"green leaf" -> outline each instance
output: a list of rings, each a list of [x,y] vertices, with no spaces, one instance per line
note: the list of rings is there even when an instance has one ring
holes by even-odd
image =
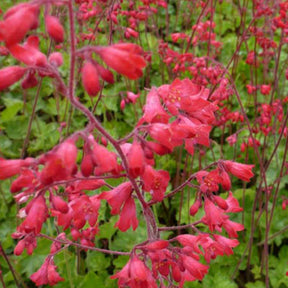
[[[105,255],[102,253],[95,251],[88,251],[87,253],[86,264],[89,270],[91,270],[95,272],[100,272],[104,270],[108,267],[110,266],[110,257]]]

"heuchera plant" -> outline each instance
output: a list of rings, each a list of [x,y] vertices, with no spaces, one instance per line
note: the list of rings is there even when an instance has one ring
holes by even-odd
[[[169,188],[170,176],[168,171],[156,168],[157,161],[164,155],[172,153],[180,145],[190,155],[203,146],[210,147],[209,133],[217,123],[215,116],[219,103],[231,94],[228,79],[222,77],[224,69],[218,66],[207,67],[206,59],[174,53],[164,42],[159,45],[159,52],[167,65],[174,64],[173,72],[188,69],[193,77],[181,79],[177,77],[172,81],[159,87],[146,87],[147,95],[143,113],[128,135],[120,139],[112,137],[90,110],[76,96],[76,66],[81,63],[81,77],[83,88],[90,97],[98,97],[104,83],[114,83],[114,76],[110,69],[132,80],[142,77],[143,71],[150,60],[149,53],[145,53],[139,45],[124,41],[106,46],[87,45],[78,49],[76,41],[76,18],[86,19],[98,12],[95,6],[87,7],[87,1],[59,0],[37,0],[16,5],[5,12],[0,23],[0,40],[4,45],[7,53],[20,64],[0,69],[0,88],[1,92],[20,80],[23,90],[35,87],[44,78],[50,78],[54,85],[55,91],[68,99],[73,106],[87,117],[88,124],[85,128],[72,134],[51,150],[35,158],[15,159],[0,159],[0,180],[14,177],[10,188],[20,208],[19,215],[21,222],[12,237],[19,241],[14,250],[15,255],[21,255],[25,249],[31,255],[37,246],[37,239],[42,236],[52,241],[50,253],[40,268],[30,278],[38,286],[47,284],[52,286],[64,280],[58,273],[53,258],[60,252],[72,246],[76,246],[84,250],[91,249],[104,253],[119,255],[129,255],[129,261],[122,269],[110,278],[118,280],[118,287],[182,287],[186,281],[202,280],[207,273],[212,260],[218,256],[233,254],[233,248],[239,244],[237,232],[242,231],[245,226],[230,220],[230,214],[242,211],[237,200],[232,196],[231,175],[247,182],[253,177],[252,166],[222,159],[217,160],[206,167],[192,173],[177,187]],[[147,229],[147,239],[135,245],[132,251],[112,251],[95,247],[94,241],[102,227],[98,220],[99,208],[107,202],[111,210],[111,217],[118,216],[115,227],[124,232],[131,228],[137,230],[140,217],[144,217]],[[195,202],[190,208],[190,215],[195,217],[200,209],[204,215],[186,226],[160,227],[151,207],[180,192],[186,187],[192,187],[195,192]],[[63,63],[62,52],[55,52],[45,55],[40,48],[41,37],[36,32],[41,22],[45,24],[46,34],[60,48],[63,41],[69,41],[69,78],[66,84],[59,70]],[[125,38],[138,38],[136,22],[146,20],[150,13],[157,13],[151,4],[161,7],[167,6],[165,1],[143,1],[147,7],[129,18],[131,26],[125,29]],[[197,37],[191,39],[184,33],[172,34],[172,41],[187,40],[192,46],[195,41],[206,41],[214,38],[205,30],[214,28],[213,22],[197,23],[193,28]],[[54,218],[58,233],[55,238],[42,234],[42,227],[48,218]],[[69,26],[66,30],[63,21],[53,11],[54,6],[68,13]],[[123,110],[128,103],[134,103],[139,96],[127,90],[127,98],[120,104]],[[119,6],[111,4],[109,18],[117,24],[117,14],[122,13]],[[178,236],[168,240],[161,237],[161,231],[178,230]],[[216,54],[222,44],[213,39],[211,43]],[[263,84],[260,89],[263,95],[269,94],[271,87]],[[111,187],[109,179],[121,179],[121,184]],[[99,7],[110,5],[107,1],[96,1]],[[194,232],[190,234],[180,232],[189,227]],[[207,82],[218,87],[214,90],[207,88]],[[225,197],[219,196],[220,189],[227,192]],[[249,63],[254,62],[252,53],[249,57]],[[242,115],[233,114],[234,120]],[[204,224],[209,230],[201,231]],[[267,106],[258,108],[267,111]],[[76,160],[81,154],[82,160]],[[134,5],[131,0],[130,9]]]

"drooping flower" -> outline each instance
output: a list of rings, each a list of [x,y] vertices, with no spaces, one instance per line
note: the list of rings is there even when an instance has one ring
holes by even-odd
[[[37,182],[37,180],[34,173],[30,170],[28,169],[24,169],[23,171],[22,169],[20,176],[11,183],[10,189],[11,193],[15,193],[20,192],[23,188],[30,187],[32,188]]]
[[[212,232],[215,230],[219,230],[223,224],[223,222],[229,217],[223,213],[224,211],[216,206],[215,206],[213,202],[211,201],[206,197],[205,196],[204,205],[205,215],[202,219],[203,223],[209,226],[210,231]]]
[[[54,209],[64,214],[68,213],[69,209],[69,208],[66,202],[59,196],[55,195],[52,192],[50,195],[50,200],[52,204]]]
[[[232,255],[233,253],[232,247],[233,248],[239,245],[239,241],[236,239],[230,239],[223,236],[217,234],[213,234],[214,239],[223,247],[223,250],[226,255]]]
[[[225,212],[231,213],[235,213],[243,211],[243,207],[242,209],[239,205],[239,203],[237,199],[233,197],[233,195],[231,191],[229,191],[229,195],[227,199],[226,200],[227,205],[228,203],[228,208]]]
[[[118,286],[121,287],[139,288],[141,287],[157,288],[157,285],[155,280],[152,275],[151,271],[149,269],[137,256],[133,255],[128,262],[123,268],[123,269],[111,277],[111,279],[118,279]]]
[[[117,227],[123,232],[124,232],[130,228],[131,226],[134,232],[138,226],[138,222],[136,212],[136,208],[134,199],[130,196],[125,202],[125,203],[120,214],[120,218],[119,219],[115,225],[115,227]]]
[[[101,145],[97,143],[94,139],[89,139],[92,141],[90,141],[92,145],[92,160],[95,167],[94,172],[95,175],[100,175],[111,172],[112,173],[116,174],[118,173],[120,168],[117,162],[117,158],[116,154],[108,150],[108,149]]]
[[[1,91],[7,88],[18,81],[23,77],[27,70],[28,69],[23,67],[17,66],[9,66],[11,67],[4,68],[0,70],[0,91]]]
[[[167,187],[169,183],[170,177],[168,172],[163,170],[159,170],[157,171],[153,169],[150,165],[146,165],[144,174],[141,177],[144,183],[144,190],[150,193],[152,196],[153,201],[157,201],[159,202],[163,200]]]
[[[207,274],[209,266],[207,266],[203,264],[191,257],[183,254],[180,254],[180,257],[182,261],[182,263],[185,269],[194,277],[199,280],[202,280],[205,275]]]
[[[47,31],[50,37],[57,42],[63,42],[64,38],[64,29],[58,18],[54,16],[48,15],[46,15],[45,18],[45,23]]]
[[[135,44],[129,43],[121,43],[106,47],[99,47],[97,52],[106,64],[117,72],[133,80],[137,79],[143,75],[142,69],[146,66],[146,62],[142,56],[142,48]]]
[[[43,53],[39,51],[39,38],[36,36],[32,35],[27,38],[26,42],[22,45],[18,44],[13,45],[8,47],[10,52],[14,58],[15,58],[19,61],[20,61],[29,66],[45,66],[47,63],[47,57]]]
[[[237,232],[240,231],[244,230],[244,225],[240,224],[241,223],[234,222],[228,219],[228,218],[223,221],[222,226],[226,231],[228,234],[230,238],[238,238],[238,236]]]
[[[145,167],[145,159],[144,152],[140,144],[137,140],[134,140],[128,152],[127,151],[128,171],[129,175],[134,178],[135,178],[142,175],[144,173]]]
[[[63,58],[62,53],[58,52],[54,52],[50,54],[48,59],[49,63],[56,67],[58,67],[62,66],[63,62]]]
[[[8,48],[13,45],[18,43],[23,40],[28,31],[37,27],[38,23],[39,8],[38,5],[35,5],[27,3],[22,3],[13,7],[6,12],[4,16],[4,21],[0,22],[0,40],[3,40]]]
[[[181,139],[174,137],[174,134],[172,128],[170,124],[158,123],[153,123],[153,124],[149,126],[149,133],[151,137],[157,141],[162,145],[166,147],[171,151],[177,146],[178,146],[182,145],[183,141],[183,139]]]
[[[170,117],[168,114],[161,105],[159,97],[157,93],[157,90],[154,86],[148,94],[146,99],[146,103],[144,109],[144,114],[139,121],[137,125],[140,125],[145,122],[150,123],[168,123],[168,121]]]
[[[40,174],[40,181],[45,185],[51,184],[55,181],[58,181],[66,179],[72,176],[77,170],[76,162],[77,156],[77,148],[73,140],[67,140],[59,145],[55,150],[48,153],[42,157],[41,161],[45,165]]]
[[[232,174],[238,178],[244,181],[249,182],[250,180],[254,175],[253,171],[252,173],[252,167],[253,169],[254,165],[251,165],[243,164],[228,160],[222,162],[227,171],[228,172]]]
[[[48,210],[46,205],[44,195],[40,195],[35,198],[26,206],[25,211],[27,215],[25,219],[17,229],[17,231],[24,233],[34,233],[35,235],[39,234],[42,228],[43,223],[46,221],[48,214]]]
[[[76,198],[70,202],[70,205],[73,210],[73,226],[78,229],[79,229],[83,228],[86,222],[87,221],[91,227],[95,226],[98,219],[98,212],[101,205],[101,203],[99,195],[95,195],[90,197],[86,195],[82,195],[82,196]]]
[[[24,167],[28,167],[34,163],[34,159],[32,158],[26,158],[25,160],[19,159],[8,160],[1,158],[0,159],[0,180],[3,180],[11,177],[20,173],[22,168]]]
[[[35,71],[29,71],[26,75],[21,83],[21,87],[24,89],[27,89],[32,88],[36,86],[37,86],[38,82],[38,80],[35,75]]]
[[[51,286],[57,285],[56,284],[61,281],[64,281],[64,278],[60,277],[60,276],[57,271],[56,272],[57,267],[54,263],[53,259],[52,258],[48,256],[45,260],[43,264],[38,271],[31,275],[30,278],[37,286],[45,285],[47,284]]]
[[[24,234],[25,235],[24,237],[24,238],[20,240],[17,244],[14,249],[14,254],[17,256],[21,255],[23,252],[25,248],[26,250],[28,255],[32,255],[32,254],[34,250],[37,246],[37,243],[35,235],[31,234],[31,233],[26,235],[25,234],[17,232],[12,234],[12,238],[19,239],[20,237],[22,238]]]
[[[83,86],[88,95],[92,97],[96,96],[98,92],[99,92],[101,87],[100,86],[97,68],[96,67],[92,62],[88,61],[83,65],[82,72],[82,80]]]
[[[121,184],[115,188],[109,191],[102,192],[99,196],[99,199],[104,199],[108,202],[112,209],[111,212],[112,215],[116,215],[119,214],[121,209],[130,196],[132,192],[132,186],[130,182],[126,182]]]

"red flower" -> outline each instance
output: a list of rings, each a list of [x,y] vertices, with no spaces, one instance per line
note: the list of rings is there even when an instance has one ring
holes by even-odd
[[[94,174],[97,175],[101,175],[110,172],[117,174],[119,170],[119,166],[117,162],[117,157],[115,153],[111,152],[106,148],[104,146],[100,145],[93,139],[92,141],[91,139],[92,149],[92,160],[94,165],[96,166],[94,170]]]
[[[4,21],[0,23],[0,39],[5,41],[6,46],[10,46],[20,42],[25,36],[28,31],[37,27],[38,23],[39,8],[38,6],[26,3],[22,3],[15,6],[10,9],[5,13],[4,17]]]
[[[68,205],[67,204],[60,196],[54,195],[51,193],[50,196],[50,200],[52,204],[54,209],[64,214],[68,213],[69,209]]]
[[[0,159],[0,180],[3,180],[11,177],[15,175],[20,173],[22,168],[24,167],[28,167],[35,162],[33,158],[27,158],[24,160],[18,159],[12,160],[8,160],[1,158]]]
[[[13,57],[29,66],[34,66],[32,65],[41,66],[45,66],[47,63],[47,57],[43,53],[39,51],[39,38],[33,35],[28,37],[24,45],[16,44],[12,46],[9,46],[9,50]]]
[[[171,152],[174,148],[174,147],[179,146],[183,143],[183,139],[177,139],[174,135],[172,128],[170,124],[156,123],[153,124],[149,126],[149,133],[152,138],[156,140],[161,144],[168,148]]]
[[[233,248],[239,245],[239,241],[236,239],[230,239],[220,235],[214,234],[213,235],[214,239],[222,246],[226,255],[232,255],[233,253],[232,247]]]
[[[170,177],[168,172],[163,170],[155,171],[150,165],[146,165],[144,174],[142,175],[142,179],[144,183],[144,190],[151,193],[153,201],[157,201],[159,202],[163,200],[165,192],[169,183]]]
[[[27,68],[22,67],[18,66],[9,66],[11,67],[4,68],[0,70],[0,91],[1,91],[7,88],[13,84],[18,81],[23,77],[26,72]]]
[[[183,235],[178,235],[176,238],[177,240],[181,245],[191,247],[195,253],[202,254],[202,252],[199,248],[199,242],[200,238],[201,237],[188,234],[181,234]]]
[[[201,246],[203,247],[204,253],[204,257],[207,263],[210,263],[211,259],[217,259],[215,258],[219,255],[224,255],[224,248],[218,242],[213,240],[208,236],[201,235],[202,237]]]
[[[230,238],[237,238],[238,236],[237,231],[241,231],[244,230],[244,226],[242,224],[231,221],[228,219],[227,219],[223,222],[222,226],[226,231],[228,234]]]
[[[111,279],[115,279],[118,278],[118,286],[122,288],[126,287],[135,288],[141,287],[157,288],[157,285],[154,278],[153,277],[151,272],[147,266],[136,256],[132,256],[132,257],[128,262],[123,268],[123,269],[111,277]]]
[[[47,215],[48,210],[45,202],[45,198],[41,195],[32,200],[26,207],[25,210],[27,216],[20,226],[16,229],[20,232],[27,234],[32,232],[33,233],[37,235],[41,231],[43,223],[46,221],[48,214]]]
[[[64,38],[64,29],[60,22],[58,18],[50,15],[47,15],[45,18],[45,23],[47,31],[50,37],[57,42],[63,42]]]
[[[260,90],[261,94],[265,95],[269,95],[271,90],[271,86],[269,85],[261,85]]]
[[[37,182],[35,175],[31,170],[26,169],[22,171],[21,170],[21,175],[15,180],[12,183],[10,187],[10,189],[11,193],[15,193],[20,192],[23,188],[28,187],[32,188]]]
[[[209,226],[210,231],[212,232],[216,229],[217,230],[219,230],[222,225],[224,220],[228,218],[228,216],[223,213],[223,210],[214,205],[212,201],[211,201],[207,198],[205,198],[204,205],[205,215],[202,219],[203,223]]]
[[[208,271],[208,266],[202,264],[193,258],[183,254],[181,254],[180,257],[182,261],[182,263],[185,269],[194,277],[199,280],[202,280],[205,275]]]
[[[49,284],[47,285],[53,286],[57,284],[59,282],[65,280],[57,273],[56,268],[57,268],[52,258],[51,257],[47,257],[45,261],[38,271],[31,275],[30,279],[38,286],[44,285]]]
[[[118,227],[123,233],[131,227],[132,227],[134,232],[138,226],[138,222],[136,214],[136,208],[134,199],[130,196],[125,202],[125,203],[120,214],[120,217],[118,221],[115,225],[115,227]]]
[[[128,199],[130,196],[132,192],[132,187],[130,182],[126,182],[121,184],[115,188],[113,190],[104,192],[100,194],[99,199],[104,199],[108,202],[112,209],[111,212],[112,216],[120,213],[121,208]]]
[[[98,212],[101,205],[101,203],[99,195],[96,195],[89,197],[87,195],[83,195],[80,197],[78,197],[69,203],[73,210],[73,226],[78,229],[79,229],[83,228],[86,222],[87,221],[91,227],[95,226],[98,218]]]
[[[227,160],[228,161],[223,161],[224,166],[227,171],[228,172],[232,174],[238,178],[244,181],[249,182],[250,180],[254,175],[252,171],[252,169],[254,166],[255,165],[250,165],[242,164],[235,162]]]
[[[195,111],[201,107],[202,108],[211,104],[206,100],[209,94],[209,90],[194,83],[187,78],[182,80],[176,79],[169,85],[164,85],[158,88],[159,95],[161,96],[167,106],[168,109],[171,114],[176,115],[178,114],[178,110],[181,109],[187,112]]]
[[[98,48],[97,52],[106,64],[117,72],[133,80],[137,79],[143,75],[142,69],[146,66],[146,62],[141,55],[143,53],[142,48],[135,44],[129,43],[119,43],[121,44],[116,44],[108,47],[104,47]]]
[[[51,63],[53,66],[58,67],[62,66],[63,62],[63,57],[61,53],[59,52],[54,52],[50,54],[48,59],[49,63]]]
[[[44,162],[45,166],[41,172],[40,177],[40,181],[45,185],[53,183],[54,181],[58,181],[66,179],[72,176],[73,173],[77,171],[76,161],[77,159],[77,148],[72,140],[67,140],[61,144],[53,151],[43,156],[42,162]]]
[[[159,97],[157,93],[157,90],[154,86],[148,94],[146,99],[146,103],[144,109],[144,114],[140,120],[139,121],[137,125],[140,125],[145,122],[150,123],[156,123],[154,122],[163,123],[168,123],[168,121],[170,117],[161,105]]]
[[[135,178],[142,175],[144,173],[145,167],[145,158],[143,150],[139,142],[135,140],[134,140],[130,148],[127,153],[128,168],[128,172],[131,177]]]
[[[233,195],[231,191],[229,191],[229,195],[227,199],[226,198],[226,202],[228,205],[228,209],[224,212],[235,213],[243,211],[243,207],[242,209],[239,205],[239,203],[237,199],[233,197]]]
[[[85,63],[82,69],[82,80],[83,86],[88,95],[92,97],[97,95],[97,94],[100,90],[101,87],[100,86],[99,80],[98,73],[97,69],[95,65],[89,61]]]
[[[22,239],[18,242],[14,249],[14,254],[17,256],[21,255],[23,252],[26,247],[27,254],[31,256],[34,250],[37,246],[37,243],[35,235],[31,234],[28,234]],[[18,239],[23,237],[23,234],[21,233],[15,232],[17,233],[13,233],[12,236],[13,238]]]

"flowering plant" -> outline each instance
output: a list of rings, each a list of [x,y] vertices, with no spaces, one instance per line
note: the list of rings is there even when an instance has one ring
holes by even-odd
[[[243,34],[239,33],[236,51],[226,68],[217,60],[224,46],[216,37],[216,25],[213,19],[217,10],[212,1],[195,1],[199,16],[189,33],[171,33],[172,43],[181,42],[180,49],[173,50],[167,41],[159,41],[158,57],[166,67],[168,76],[159,83],[149,79],[149,72],[153,67],[153,50],[142,47],[141,28],[162,11],[169,12],[169,1],[126,1],[35,0],[14,5],[5,11],[0,27],[1,55],[15,62],[0,70],[0,91],[8,93],[20,85],[25,94],[35,90],[36,94],[21,155],[18,159],[0,158],[0,180],[11,180],[9,187],[18,208],[18,224],[11,237],[15,240],[14,254],[20,258],[25,253],[32,255],[39,247],[40,241],[49,241],[49,248],[37,270],[30,273],[30,280],[37,285],[57,285],[66,280],[58,270],[57,258],[76,251],[78,261],[77,272],[81,276],[81,259],[88,257],[93,250],[103,261],[111,255],[111,263],[105,269],[106,276],[118,280],[118,287],[186,287],[190,282],[203,281],[216,256],[230,256],[240,243],[239,233],[245,229],[245,219],[234,216],[244,212],[234,192],[235,184],[244,182],[244,190],[256,180],[254,169],[260,167],[260,187],[266,187],[259,218],[265,209],[268,232],[273,213],[269,214],[268,204],[271,199],[265,174],[287,130],[282,104],[288,99],[271,99],[270,104],[255,101],[255,126],[250,122],[237,88],[235,77],[227,70],[236,57],[241,45],[251,32],[267,58],[278,45],[257,28],[256,19],[271,16],[270,8],[253,0],[255,14],[246,30],[245,15],[241,14]],[[33,129],[33,118],[41,119],[40,126],[48,120],[37,112],[45,85],[51,90],[44,101],[55,103],[56,111],[59,115],[55,139],[47,149],[27,149]],[[277,127],[279,136],[277,145],[270,158],[264,163],[259,149],[263,143],[260,134],[276,133]],[[273,8],[280,15],[273,18],[275,30],[280,29],[285,35],[287,3],[279,1]],[[236,146],[242,131],[248,132],[241,144],[241,150],[247,157],[226,156],[223,141],[225,135],[230,146]],[[122,83],[126,83],[125,92],[120,91],[115,110],[110,111],[106,101],[111,95],[105,94]],[[275,92],[269,84],[248,83],[248,94],[255,95],[258,89],[263,97]],[[112,240],[130,233],[134,239],[129,247],[113,247]],[[261,63],[257,61],[255,51],[249,51],[245,64],[256,69]],[[3,248],[0,248],[19,288],[19,280]],[[252,217],[252,230],[247,248],[250,252],[247,267],[250,261],[255,221]],[[177,204],[178,219],[167,208],[174,200]],[[268,261],[268,233],[264,245],[264,260]],[[280,174],[282,180],[286,163],[286,146]],[[254,203],[253,218],[261,195],[257,191]],[[249,147],[254,149],[257,161],[249,159]],[[217,141],[222,145],[218,153],[214,153]],[[241,108],[234,112],[235,97]],[[59,111],[66,106],[62,122]],[[199,55],[198,50],[204,48],[207,55]],[[123,39],[112,38],[118,31]],[[127,260],[121,265],[116,265],[118,259]],[[127,127],[121,131],[121,118]],[[9,134],[9,127],[4,125],[4,133]],[[49,49],[43,47],[44,41],[49,42]],[[266,287],[270,280],[266,270]],[[182,215],[187,201],[187,214]],[[92,270],[92,275],[96,278],[98,271]],[[277,193],[272,203],[275,207]],[[177,162],[171,159],[177,154]],[[120,19],[126,26],[121,28]],[[114,117],[120,120],[112,123]],[[237,125],[244,125],[236,131]]]

